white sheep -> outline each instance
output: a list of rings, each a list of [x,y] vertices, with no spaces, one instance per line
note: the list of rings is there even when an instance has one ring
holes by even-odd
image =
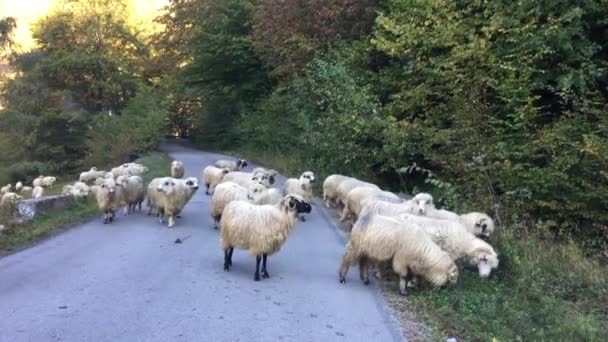
[[[224,270],[228,272],[232,264],[232,256],[234,248],[245,249],[252,255],[256,256],[256,270],[254,274],[254,281],[260,281],[259,265],[262,260],[262,277],[269,278],[266,265],[267,256],[277,252],[286,240],[296,223],[299,213],[310,213],[311,207],[303,198],[297,195],[287,195],[277,205],[257,205],[244,201],[234,201],[228,204],[224,210],[221,220],[221,228],[220,244],[224,254]]]
[[[145,173],[149,171],[148,167],[145,166],[141,164],[135,163],[128,163],[122,165],[126,165],[129,175],[134,175],[141,176]]]
[[[219,160],[215,162],[214,166],[221,169],[226,168],[230,170],[231,171],[239,171],[243,169],[248,165],[246,160],[239,159],[241,160]]]
[[[398,220],[418,225],[427,233],[431,236],[432,240],[450,255],[453,260],[457,261],[464,258],[468,264],[478,268],[479,276],[484,279],[489,276],[492,270],[498,267],[498,256],[491,245],[480,239],[471,233],[460,223],[447,220],[436,219],[427,217],[408,214],[405,214],[394,217]]]
[[[425,193],[419,193],[411,199],[399,203],[389,202],[385,200],[373,198],[362,203],[363,208],[361,209],[360,216],[368,213],[371,214],[378,214],[388,216],[395,216],[401,214],[413,214],[424,215],[432,205],[432,195]]]
[[[179,179],[183,178],[185,174],[185,169],[183,163],[180,161],[174,160],[171,164],[171,170],[170,168],[171,177]]]
[[[87,183],[82,182],[78,181],[80,182],[76,182],[72,185],[65,185],[63,188],[62,194],[65,195],[70,195],[76,198],[83,198],[88,196],[90,192],[90,188],[85,184]]]
[[[42,187],[47,187],[52,188],[53,185],[56,181],[56,177],[51,176],[47,176],[43,178],[41,184]]]
[[[279,173],[275,170],[271,169],[266,169],[261,167],[257,167],[252,170],[251,174],[264,178],[268,179],[269,186],[272,186],[278,178]]]
[[[123,203],[125,206],[124,213],[127,214],[133,212],[138,206],[141,212],[141,206],[146,194],[142,178],[139,176],[121,176],[116,179],[116,183],[121,186],[123,193]]]
[[[29,186],[23,186],[20,192],[21,193],[29,192],[33,191],[33,188]]]
[[[245,201],[254,201],[253,193],[260,188],[265,188],[260,184],[251,184],[251,190],[233,182],[225,182],[218,185],[214,191],[211,203],[211,208],[210,212],[215,229],[217,229],[222,216],[222,214],[225,208],[230,202],[238,200]]]
[[[19,201],[23,200],[23,197],[15,193],[11,192],[7,192],[5,193],[0,195],[0,207],[13,207]]]
[[[160,201],[159,196],[160,198],[160,192],[156,189],[158,189],[159,185],[168,180],[173,179],[170,177],[159,177],[161,178],[156,178],[151,181],[148,185],[147,192],[147,201],[146,201],[148,209],[148,215],[160,215],[160,209],[159,205]]]
[[[236,171],[237,172],[230,172],[223,177],[222,182],[233,182],[238,184],[248,189],[252,183],[259,183],[267,187],[271,187],[270,181],[267,175],[258,173],[256,174],[249,173]]]
[[[158,193],[156,197],[156,204],[159,209],[159,219],[162,224],[164,221],[164,215],[168,216],[168,227],[171,228],[175,226],[175,219],[183,209],[193,193],[189,187],[181,180],[172,178],[168,178],[159,184],[156,190]]]
[[[475,212],[460,215],[444,209],[437,209],[431,206],[426,212],[425,216],[438,219],[446,220],[463,224],[468,231],[478,237],[488,239],[493,232],[495,228],[493,220],[485,213]]]
[[[16,192],[20,192],[23,187],[23,183],[20,181],[18,181],[15,186],[15,190]]]
[[[44,188],[41,186],[35,186],[32,192],[32,198],[40,198],[44,196]]]
[[[261,188],[259,187],[256,189],[259,191],[254,191],[254,202],[259,205],[266,204],[274,205],[280,202],[284,195],[281,191],[275,188],[266,188],[260,184]]]
[[[284,186],[283,195],[296,194],[304,198],[305,202],[312,203],[313,199],[313,185],[315,180],[314,173],[310,171],[305,171],[307,172],[302,173],[299,179],[294,178],[290,178],[286,180]],[[302,221],[305,221],[304,215],[300,216]]]
[[[104,214],[103,219],[104,224],[107,224],[113,222],[115,215],[115,210],[119,207],[122,200],[122,194],[120,191],[120,186],[118,186],[113,179],[110,179],[95,188],[95,194],[96,200],[98,207]]]
[[[389,201],[395,203],[401,202],[401,200],[398,196],[391,192],[379,190],[375,188],[366,186],[361,186],[355,188],[348,193],[345,204],[340,217],[340,221],[342,222],[352,217],[355,218],[359,215],[364,203],[371,200],[378,200]]]
[[[336,206],[337,192],[337,188],[342,182],[353,178],[337,174],[334,174],[329,176],[324,180],[323,185],[323,199],[327,208],[334,206]]]
[[[231,171],[227,168],[218,168],[214,166],[207,166],[202,170],[203,181],[205,185],[205,194],[210,195],[214,192],[217,185],[222,182],[223,178]]]
[[[181,180],[180,181],[187,187],[186,196],[186,202],[189,202],[199,188],[199,183],[197,178],[195,177],[188,177],[188,178]]]
[[[98,171],[96,167],[92,167],[89,171],[87,171],[80,173],[79,177],[79,181],[82,182],[88,182],[96,180],[98,178],[102,178],[106,175],[106,171]]]
[[[41,186],[42,186],[42,182],[44,177],[45,176],[41,175],[40,176],[33,180],[32,185],[32,187]]]
[[[357,187],[364,186],[375,188],[379,190],[381,189],[377,185],[370,183],[358,180],[359,179],[348,179],[341,182],[338,186],[336,190],[336,201],[340,210],[345,206],[346,200],[348,193]]]
[[[344,283],[347,272],[350,266],[358,260],[360,268],[360,278],[365,284],[369,284],[368,272],[370,261],[379,262],[392,260],[393,271],[400,276],[399,290],[402,295],[406,295],[406,278],[409,274],[422,276],[435,286],[440,286],[456,282],[458,277],[458,269],[454,262],[447,253],[440,248],[421,227],[411,223],[404,222],[388,217],[380,215],[365,215],[360,217],[354,226],[342,260],[339,272],[339,282]]]
[[[4,186],[0,189],[0,194],[4,194],[10,192],[12,188],[12,184],[8,184]]]

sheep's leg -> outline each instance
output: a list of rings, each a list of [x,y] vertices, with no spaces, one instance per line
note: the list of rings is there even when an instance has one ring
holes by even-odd
[[[342,210],[340,217],[340,222],[344,222],[348,217],[349,215],[349,211],[347,207],[348,206],[344,206],[344,208]]]
[[[226,248],[224,251],[224,271],[229,271],[230,265],[231,267],[230,256],[230,252],[229,254],[230,248]]]
[[[114,209],[110,209],[109,211],[110,213],[109,222],[113,222],[115,216],[115,212]]]
[[[399,293],[404,296],[408,295],[407,294],[406,283],[406,278],[408,274],[408,269],[407,265],[406,265],[401,262],[400,263],[398,258],[393,258],[393,269],[399,276]]]
[[[261,260],[262,259],[260,255],[256,256],[256,270],[254,276],[254,281],[259,281],[260,279],[259,268]]]
[[[104,210],[104,214],[103,219],[104,224],[108,224],[108,211],[106,210]]]
[[[364,257],[363,257],[359,259],[360,277],[361,279],[365,285],[369,285],[370,281],[369,280],[369,262],[368,258]]]
[[[168,228],[170,228],[174,227],[175,223],[175,216],[176,215],[172,214],[167,215],[169,216],[168,221]]]
[[[131,205],[127,204],[124,208],[123,211],[124,215],[128,215],[129,213],[129,206]]]
[[[403,296],[407,296],[406,281],[405,276],[400,275],[399,282],[399,293]]]
[[[351,247],[350,242],[347,246],[346,251],[342,259],[342,261],[339,272],[339,279],[340,283],[345,283],[345,277],[347,273],[350,266],[353,262],[356,259]]]
[[[306,219],[303,214],[301,215],[300,216],[300,221],[305,222],[306,220]]]
[[[232,257],[234,249],[234,247],[231,247],[229,251],[229,258],[228,260],[229,266],[232,266]]]
[[[268,274],[266,266],[267,258],[267,254],[263,254],[262,265],[262,277],[265,278],[269,278],[269,274]]]
[[[210,188],[210,184],[209,183],[205,183],[206,190],[205,193],[206,195],[210,195],[210,190],[209,192]]]

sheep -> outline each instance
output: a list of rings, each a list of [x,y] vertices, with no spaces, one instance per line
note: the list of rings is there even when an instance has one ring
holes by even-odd
[[[185,183],[180,180],[172,178],[166,178],[156,189],[158,195],[156,199],[159,212],[159,220],[162,225],[164,216],[164,215],[168,215],[168,227],[171,228],[175,226],[175,219],[184,207],[188,200],[189,192],[190,190]]]
[[[47,187],[52,188],[53,184],[57,181],[56,177],[51,176],[47,176],[42,179],[42,183],[41,186],[43,187]]]
[[[323,185],[323,199],[327,208],[329,208],[336,205],[337,189],[342,182],[346,180],[352,180],[353,178],[337,174],[334,174],[329,176],[324,180]]]
[[[135,163],[129,163],[125,164],[122,164],[126,167],[129,174],[130,175],[142,176],[145,173],[149,171],[148,167],[145,166],[141,164]]]
[[[229,169],[225,168],[221,169],[214,166],[207,166],[202,170],[203,179],[205,186],[205,194],[210,195],[214,192],[216,187],[230,171]]]
[[[220,244],[224,254],[224,270],[228,272],[232,264],[232,256],[234,248],[247,249],[251,255],[256,256],[256,269],[254,275],[254,281],[260,281],[259,265],[262,260],[262,278],[269,278],[266,265],[268,255],[271,255],[279,250],[296,224],[298,215],[304,213],[310,213],[312,209],[309,203],[305,202],[301,196],[291,194],[286,196],[277,205],[257,205],[244,201],[234,201],[228,204],[222,213],[221,224]]]
[[[312,203],[313,197],[313,191],[312,187],[315,180],[314,173],[310,171],[305,171],[307,172],[302,173],[299,179],[291,178],[287,179],[284,186],[283,195],[296,194],[302,196],[307,203]],[[299,217],[302,221],[306,221],[303,215]]]
[[[185,173],[185,169],[183,163],[180,161],[175,160],[171,163],[171,167],[170,174],[171,172],[171,177],[179,179],[183,178]]]
[[[160,194],[157,189],[159,185],[168,180],[173,179],[170,177],[159,177],[161,178],[156,178],[151,181],[148,185],[147,192],[147,199],[148,215],[156,214],[160,214],[159,206],[160,200]]]
[[[1,188],[0,190],[0,194],[4,194],[10,192],[12,188],[12,184],[7,184],[7,185]]]
[[[262,186],[258,193],[254,193],[254,199],[256,204],[269,204],[273,205],[279,203],[283,197],[283,193],[279,190],[274,188],[267,188]]]
[[[21,193],[30,192],[34,189],[31,187],[27,186],[23,186],[20,192]]]
[[[186,203],[189,202],[196,192],[198,190],[199,186],[198,179],[194,177],[189,177],[181,181],[183,185],[184,184],[187,188],[186,195]]]
[[[487,278],[493,269],[497,268],[499,262],[497,254],[494,250],[491,245],[480,239],[466,229],[465,226],[457,222],[407,214],[403,214],[395,217],[398,220],[420,226],[430,236],[433,241],[449,254],[452,259],[456,261],[464,259],[472,266],[477,266],[480,278]]]
[[[110,172],[112,173],[114,178],[116,178],[120,176],[125,176],[129,175],[129,171],[125,163],[123,165],[116,167],[112,168]]]
[[[98,171],[96,167],[92,167],[89,171],[87,171],[80,173],[79,177],[79,181],[82,182],[88,182],[96,180],[98,178],[104,178],[107,172],[105,171]]]
[[[253,201],[253,193],[261,188],[265,188],[260,184],[251,184],[251,190],[233,182],[224,182],[217,186],[213,194],[210,212],[214,227],[214,229],[217,229],[222,216],[222,214],[225,208],[230,202],[238,200],[245,201]]]
[[[271,186],[269,177],[267,175],[258,173],[259,174],[255,174],[242,172],[235,171],[237,172],[230,172],[223,177],[222,182],[228,182],[228,181],[236,183],[248,189],[252,183],[258,183],[262,184],[267,187]]]
[[[432,195],[425,193],[419,193],[411,199],[403,202],[397,203],[388,202],[381,199],[372,199],[364,201],[362,205],[363,207],[360,212],[360,216],[368,213],[389,216],[393,216],[401,214],[414,214],[423,215],[428,211],[430,206],[432,206]]]
[[[226,168],[227,168],[231,171],[239,171],[243,169],[248,165],[246,160],[239,159],[241,160],[219,160],[215,162],[214,166],[221,169]]]
[[[385,216],[373,214],[366,214],[358,219],[353,229],[342,260],[339,272],[339,283],[344,283],[348,268],[358,260],[360,269],[360,277],[364,284],[369,284],[368,272],[369,262],[380,262],[392,259],[392,265],[394,272],[400,276],[399,286],[400,295],[407,295],[406,288],[406,278],[409,274],[423,276],[433,285],[438,287],[457,282],[458,270],[454,262],[447,253],[434,243],[428,234],[421,228],[415,224],[404,222]]]
[[[138,206],[141,212],[141,207],[145,197],[145,191],[143,181],[140,176],[119,176],[116,181],[121,187],[123,192],[123,198],[125,206],[124,214],[132,213]]]
[[[454,222],[462,223],[467,230],[474,235],[487,240],[493,232],[495,227],[492,219],[486,213],[473,212],[465,214],[459,215],[453,212],[443,209],[437,209],[431,206],[427,211],[425,216],[438,219],[446,220]]]
[[[356,187],[365,186],[376,189],[380,190],[380,188],[374,184],[358,180],[353,178],[354,179],[343,180],[338,186],[336,190],[336,200],[339,208],[343,208],[345,204],[348,193]]]
[[[356,218],[360,213],[364,202],[371,200],[378,200],[389,201],[395,203],[401,202],[401,200],[398,196],[391,192],[379,190],[375,188],[364,186],[354,188],[348,193],[345,204],[340,217],[340,221],[343,222],[350,217]]]
[[[116,190],[121,187],[116,185],[115,181],[113,180],[108,180],[96,188],[95,194],[98,207],[104,214],[103,219],[104,224],[107,224],[113,222],[115,215],[115,211],[121,201],[121,194]]]
[[[257,167],[253,169],[251,173],[254,175],[261,176],[266,176],[267,179],[270,186],[274,185],[275,182],[278,177],[279,173],[275,170],[271,169],[266,169],[261,167]]]
[[[17,202],[23,200],[23,197],[13,192],[6,192],[0,196],[0,207],[14,207]]]
[[[33,180],[32,185],[32,187],[41,186],[42,186],[42,181],[44,177],[45,176],[41,175],[40,176]]]
[[[62,194],[65,195],[70,195],[76,198],[83,198],[88,196],[90,192],[90,188],[83,182],[78,181],[80,182],[76,182],[72,185],[65,185],[63,188]]]
[[[44,188],[40,186],[35,186],[32,192],[32,198],[40,198],[44,196]]]
[[[18,181],[15,186],[15,190],[16,192],[20,192],[23,187],[23,183],[20,181]]]

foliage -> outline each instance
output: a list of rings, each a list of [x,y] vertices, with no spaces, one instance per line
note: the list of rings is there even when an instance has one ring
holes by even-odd
[[[12,43],[13,45],[12,36],[13,32],[16,27],[16,22],[14,18],[10,17],[5,17],[0,19],[0,52],[4,52],[5,49],[11,47]],[[0,53],[0,58],[2,55]]]

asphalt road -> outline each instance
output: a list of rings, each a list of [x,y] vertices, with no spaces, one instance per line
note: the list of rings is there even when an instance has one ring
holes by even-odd
[[[254,283],[255,258],[244,251],[235,249],[231,271],[223,272],[223,254],[219,246],[219,231],[213,229],[209,214],[210,198],[200,189],[181,215],[174,229],[169,229],[144,213],[125,216],[120,213],[113,224],[104,226],[99,218],[19,252],[0,259],[0,341],[257,341],[399,341],[403,338],[378,289],[371,285],[367,288],[358,279],[358,270],[352,268],[345,285],[338,283],[337,271],[346,240],[336,231],[327,213],[322,210],[320,201],[315,204],[307,221],[298,223],[282,250],[268,258],[268,268],[271,278]],[[218,159],[219,155],[169,145],[165,147],[172,157],[184,161],[188,176],[200,176],[202,168]],[[180,245],[173,242],[178,238],[185,240]]]

